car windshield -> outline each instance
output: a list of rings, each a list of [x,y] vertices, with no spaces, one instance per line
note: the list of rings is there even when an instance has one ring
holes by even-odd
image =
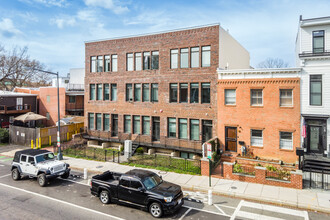
[[[148,190],[153,188],[157,186],[161,183],[162,183],[162,179],[157,175],[155,173],[155,175],[147,177],[143,180],[143,183],[146,189],[148,189]]]
[[[46,153],[48,154],[44,154],[36,156],[36,160],[38,164],[39,163],[45,161],[54,159],[54,154],[52,153]]]

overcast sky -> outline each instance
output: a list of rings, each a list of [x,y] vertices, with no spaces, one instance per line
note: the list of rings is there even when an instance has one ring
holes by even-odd
[[[289,63],[290,66],[294,66],[294,55],[295,39],[300,15],[306,18],[330,16],[330,0],[324,0],[232,0],[207,0],[201,1],[187,0],[45,0],[0,0],[0,44],[4,45],[7,50],[12,48],[16,45],[23,47],[28,46],[31,58],[39,60],[48,68],[53,71],[59,71],[62,76],[66,75],[70,68],[79,68],[84,67],[84,41],[171,30],[175,29],[208,24],[219,23],[250,52],[251,65],[254,66],[269,57],[280,58]]]

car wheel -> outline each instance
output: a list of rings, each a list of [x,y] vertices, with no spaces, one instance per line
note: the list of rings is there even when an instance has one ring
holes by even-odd
[[[61,178],[66,179],[69,177],[70,173],[71,172],[68,172],[64,173],[62,176],[61,174]]]
[[[17,168],[14,168],[12,171],[12,179],[16,181],[20,179],[21,177],[20,173]]]
[[[152,216],[156,218],[160,218],[161,217],[163,213],[162,208],[160,204],[156,202],[155,202],[151,204],[149,208],[149,211]]]
[[[46,176],[43,172],[42,174],[39,174],[37,179],[40,186],[43,187],[45,186],[47,182]]]
[[[101,192],[99,197],[101,202],[104,204],[109,204],[110,202],[110,197],[109,192],[104,190],[104,191]]]

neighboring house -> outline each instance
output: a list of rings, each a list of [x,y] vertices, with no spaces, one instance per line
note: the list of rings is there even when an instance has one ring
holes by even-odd
[[[257,69],[235,70],[218,70],[219,75],[218,84],[218,135],[224,154],[221,159],[226,160],[235,161],[235,156],[244,154],[244,148],[248,152],[249,156],[283,161],[287,163],[295,163],[297,158],[295,149],[300,147],[300,80],[301,68],[284,68],[282,69]]]
[[[73,115],[84,116],[84,76],[85,72],[83,68],[78,68],[76,69],[70,69],[70,74],[68,74],[68,77],[60,77],[59,80],[60,89],[59,87],[60,107],[60,117],[62,118],[67,115]],[[38,95],[39,105],[38,113],[48,118],[43,122],[47,126],[53,126],[58,120],[58,118],[57,85],[56,77],[54,82],[54,79],[52,86],[48,87],[32,88],[15,88],[15,91],[27,93],[32,93]]]
[[[117,144],[122,143],[126,140],[132,140],[135,146],[143,146],[148,153],[158,152],[189,158],[201,155],[202,151],[202,143],[217,135],[217,68],[227,69],[242,68],[249,68],[249,53],[226,31],[219,25],[211,25],[198,27],[153,34],[86,42],[85,47],[86,76],[85,81],[85,123],[88,127],[88,139]]]
[[[296,56],[297,66],[302,67],[301,82],[301,120],[303,138],[302,139],[303,145],[305,152],[308,156],[319,157],[330,157],[330,71],[330,17],[324,17],[308,19],[303,19],[300,16],[299,27],[296,42]]]
[[[10,123],[11,125],[14,121],[14,117],[16,117],[22,114],[29,112],[36,112],[37,110],[37,95],[33,94],[19,93],[18,92],[0,91],[0,126],[3,128],[8,128]]]

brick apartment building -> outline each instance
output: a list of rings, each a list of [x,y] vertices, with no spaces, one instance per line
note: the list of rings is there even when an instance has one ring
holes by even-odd
[[[202,151],[202,143],[217,135],[217,69],[249,68],[249,53],[219,25],[210,25],[196,28],[191,28],[147,35],[86,42],[85,47],[86,76],[85,81],[85,123],[88,127],[88,139],[96,140],[100,143],[110,143],[114,146],[127,140],[132,140],[134,144],[144,147],[144,151],[163,153],[189,158],[200,155]]]
[[[233,161],[238,154],[244,154],[244,148],[249,151],[249,156],[267,159],[280,160],[289,163],[295,163],[298,159],[296,155],[296,148],[301,147],[300,138],[300,82],[301,68],[284,68],[282,69],[258,69],[236,70],[219,70],[218,91],[218,135],[223,149],[225,153],[223,158]]]

